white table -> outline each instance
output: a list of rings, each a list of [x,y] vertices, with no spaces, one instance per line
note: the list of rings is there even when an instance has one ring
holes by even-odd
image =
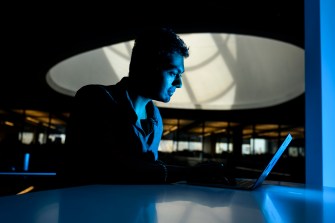
[[[115,223],[150,223],[154,222],[163,223],[210,223],[249,222],[254,223],[263,222],[288,223],[311,222],[315,223],[330,222],[335,223],[335,190],[331,188],[326,188],[322,191],[313,190],[295,186],[265,184],[253,191],[245,191],[195,186],[183,184],[174,184],[170,185],[92,185],[35,191],[20,195],[8,195],[0,197],[0,223],[28,223],[32,222],[41,223],[98,223],[102,222]]]

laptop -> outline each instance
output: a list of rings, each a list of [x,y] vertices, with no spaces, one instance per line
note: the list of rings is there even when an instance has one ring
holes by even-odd
[[[288,146],[289,144],[292,140],[293,139],[290,133],[288,133],[288,134],[277,151],[275,153],[270,161],[266,167],[262,172],[257,179],[243,178],[235,178],[231,179],[233,183],[222,182],[222,179],[218,182],[212,181],[208,182],[200,181],[202,180],[192,179],[191,181],[187,181],[187,184],[205,186],[227,188],[246,190],[253,190],[261,186],[265,179],[273,168]]]

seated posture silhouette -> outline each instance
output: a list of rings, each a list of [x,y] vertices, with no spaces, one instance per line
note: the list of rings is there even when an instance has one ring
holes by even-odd
[[[189,48],[181,38],[171,28],[158,28],[144,29],[136,38],[133,47],[129,67],[128,76],[124,76],[119,82],[113,85],[90,84],[82,87],[76,92],[67,130],[66,141],[65,159],[59,174],[66,181],[77,183],[160,183],[173,182],[180,179],[183,174],[177,167],[167,165],[158,158],[158,149],[163,131],[163,122],[158,108],[152,100],[168,103],[177,89],[182,87],[182,75],[185,70],[183,60],[189,56]]]

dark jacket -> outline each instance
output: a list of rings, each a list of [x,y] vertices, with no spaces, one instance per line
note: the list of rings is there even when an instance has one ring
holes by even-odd
[[[141,124],[147,126],[146,130],[137,124],[137,116],[134,110],[126,89],[128,82],[127,77],[124,77],[118,84],[108,86],[95,84],[87,85],[79,89],[76,93],[74,103],[67,129],[66,140],[66,147],[64,164],[61,169],[60,174],[70,181],[108,182],[161,182],[164,177],[164,169],[158,162],[158,149],[163,131],[163,122],[159,111],[153,102],[149,102],[147,106],[148,119],[146,123]]]

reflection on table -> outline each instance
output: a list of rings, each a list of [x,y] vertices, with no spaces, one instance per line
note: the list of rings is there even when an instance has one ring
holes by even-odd
[[[245,191],[186,185],[182,183],[167,185],[91,185],[34,191],[20,195],[8,195],[0,197],[0,222],[35,222],[39,223],[46,222],[50,223],[81,222],[116,222],[129,223],[140,222],[151,223],[155,222],[182,223],[190,222],[194,223],[231,222],[295,222],[330,222],[335,219],[335,190],[327,187],[322,191],[317,191],[301,187],[278,184],[265,184],[253,191]]]

